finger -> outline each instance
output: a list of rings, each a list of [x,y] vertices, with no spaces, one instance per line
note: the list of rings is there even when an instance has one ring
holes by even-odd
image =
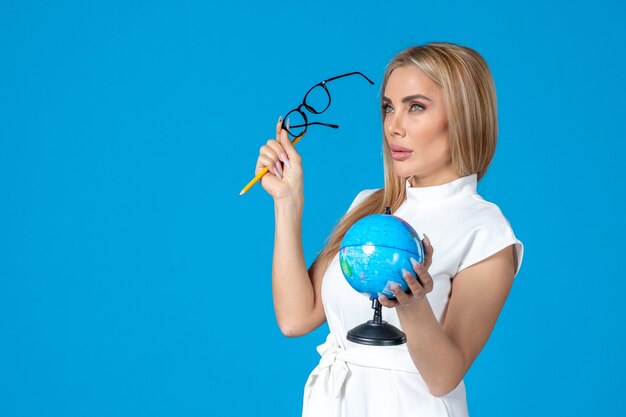
[[[291,164],[287,155],[286,152],[279,154],[279,156],[280,160],[284,163],[287,169],[289,169],[291,168]]]
[[[433,281],[432,277],[425,266],[421,264],[414,259],[410,258],[413,265],[414,271],[416,272],[418,284],[424,289],[426,293],[432,291],[433,287]]]
[[[283,167],[281,163],[286,158],[286,154],[284,149],[282,145],[276,140],[271,139],[267,142],[267,146],[270,147],[275,154],[277,159],[274,164],[277,171],[282,179],[283,171]],[[286,165],[289,163],[288,161]]]
[[[279,158],[281,153],[285,153],[284,147],[281,144],[278,140],[273,139],[269,139],[266,144],[275,154],[277,158],[277,161]]]
[[[393,293],[396,298],[398,303],[401,304],[406,304],[410,302],[411,300],[411,296],[405,293],[402,288],[399,284],[392,284],[391,286],[390,284],[391,290],[392,294]]]
[[[273,148],[270,144],[271,142],[275,142],[275,141],[271,139],[269,139],[266,145],[261,146],[259,153],[260,156],[264,156],[272,160],[272,165],[279,161],[279,155]]]
[[[262,167],[266,167],[270,170],[273,174],[276,167],[276,163],[280,160],[278,155],[269,145],[265,145],[260,148],[260,153],[259,158],[257,164],[257,170],[264,168]]]
[[[411,293],[414,298],[419,298],[423,297],[426,293],[425,289],[422,286],[417,280],[415,275],[409,271],[402,269],[403,278],[407,284]]]
[[[424,246],[425,255],[425,259],[424,263],[427,270],[428,269],[432,263],[432,259],[434,251],[434,249],[431,242],[429,238],[425,233],[422,242]]]
[[[270,172],[275,175],[278,176],[276,169],[275,164],[272,159],[264,155],[261,155],[258,159],[257,167],[255,173],[256,176],[263,168],[267,168],[269,172]]]
[[[275,129],[276,127],[276,138],[279,138],[280,136],[281,131],[283,130],[282,127],[282,117],[281,115],[278,119],[277,123]]]
[[[392,300],[388,298],[383,294],[379,292],[378,296],[378,300],[380,304],[388,308],[393,308],[398,304],[396,300]]]
[[[415,269],[422,265],[413,257],[409,258],[411,263],[413,267],[413,272],[414,270],[416,279],[420,285],[422,285],[421,276],[417,273],[417,269]]]
[[[295,161],[300,161],[300,156],[295,149],[288,135],[287,130],[282,128],[282,120],[280,119],[276,126],[276,136],[282,146],[285,150],[286,155],[288,160]]]
[[[279,158],[273,149],[270,146],[266,145],[261,148],[260,153],[259,160],[258,158],[256,173],[260,172],[264,167],[268,169],[271,173],[278,177],[282,179],[282,167],[277,159]]]
[[[279,177],[282,179],[283,175],[283,171],[282,166],[280,162],[276,162],[275,165],[275,167]]]

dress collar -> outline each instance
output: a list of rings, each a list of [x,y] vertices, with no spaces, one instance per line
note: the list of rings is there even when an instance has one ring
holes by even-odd
[[[455,199],[463,196],[476,194],[477,182],[477,174],[475,173],[441,185],[422,187],[411,187],[408,178],[406,182],[406,191],[407,199],[423,203],[439,203]]]

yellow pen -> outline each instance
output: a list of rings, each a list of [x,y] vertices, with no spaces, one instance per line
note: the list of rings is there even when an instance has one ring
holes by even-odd
[[[245,193],[256,183],[267,173],[269,172],[268,168],[266,167],[260,171],[241,191],[239,195],[243,195]],[[294,145],[304,136],[306,132],[303,132],[303,133],[295,138],[291,141],[291,144]]]

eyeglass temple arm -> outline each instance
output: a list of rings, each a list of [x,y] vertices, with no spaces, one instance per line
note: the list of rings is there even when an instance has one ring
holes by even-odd
[[[333,77],[323,81],[323,83],[326,83],[331,81],[334,80],[345,77],[358,74],[359,75],[360,75],[364,78],[372,85],[375,83],[366,76],[360,72],[352,72],[350,73],[349,73]]]
[[[335,129],[339,127],[339,125],[334,124],[330,124],[319,122],[308,122],[310,123],[297,125],[290,126],[290,128],[294,128],[307,126],[314,125],[321,125],[333,128]]]

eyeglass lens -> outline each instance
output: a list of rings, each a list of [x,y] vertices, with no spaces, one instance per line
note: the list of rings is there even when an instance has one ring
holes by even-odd
[[[289,124],[288,133],[295,137],[300,135],[306,130],[308,120],[306,119],[306,115],[301,111],[297,109],[294,109],[285,116],[285,121],[289,120]]]
[[[306,94],[303,102],[306,108],[313,113],[320,114],[326,110],[327,110],[330,105],[331,100],[330,95],[327,89],[322,85],[318,84],[310,90]]]

